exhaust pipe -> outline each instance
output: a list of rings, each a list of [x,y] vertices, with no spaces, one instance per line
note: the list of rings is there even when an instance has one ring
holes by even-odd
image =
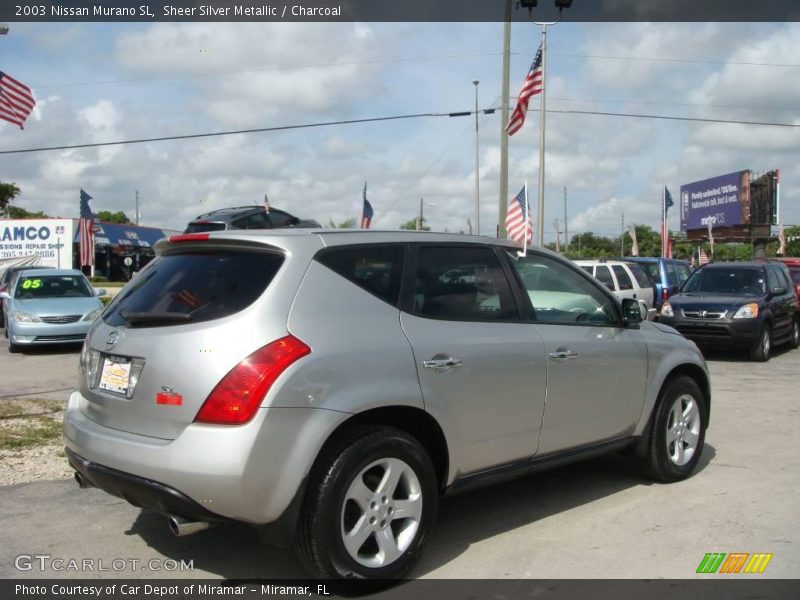
[[[81,489],[85,489],[95,487],[95,486],[85,479],[81,473],[75,471],[74,478]]]
[[[208,522],[198,521],[191,521],[175,515],[168,515],[168,523],[170,530],[175,536],[180,537],[193,534],[203,530],[207,529],[212,525]]]

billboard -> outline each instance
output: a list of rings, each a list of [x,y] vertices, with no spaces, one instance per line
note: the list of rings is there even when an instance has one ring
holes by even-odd
[[[709,223],[714,227],[727,227],[750,224],[750,170],[744,170],[680,186],[680,207],[681,231],[706,229]]]
[[[72,219],[0,219],[0,260],[8,259],[27,258],[26,264],[32,264],[56,268],[73,268],[73,251],[74,223]]]

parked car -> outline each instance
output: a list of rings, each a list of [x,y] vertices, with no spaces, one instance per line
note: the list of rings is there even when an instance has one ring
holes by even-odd
[[[83,341],[94,319],[102,312],[103,306],[98,296],[105,294],[105,289],[95,290],[81,271],[61,269],[26,269],[18,272],[9,291],[0,293],[6,308],[4,314],[4,331],[8,341],[9,352],[16,352],[25,347],[44,344],[75,343]]]
[[[655,308],[660,311],[663,302],[679,292],[681,287],[691,274],[690,264],[686,261],[676,259],[660,257],[626,257],[622,260],[638,264],[643,268],[651,279],[655,282],[656,288],[654,303]]]
[[[264,206],[253,205],[220,209],[200,215],[188,224],[184,233],[190,233],[216,231],[235,229],[265,229],[288,228],[318,228],[322,226],[316,221],[311,219],[301,219],[281,210],[273,208],[266,212]]]
[[[601,259],[597,260],[578,260],[574,262],[596,278],[615,294],[619,298],[632,298],[641,302],[649,318],[654,318],[656,314],[654,307],[655,287],[653,282],[640,266],[632,263],[621,261]]]
[[[658,481],[683,480],[694,471],[703,449],[711,398],[707,365],[696,346],[661,323],[642,322],[637,300],[621,300],[574,264],[548,251],[532,249],[520,259],[516,247],[502,240],[460,235],[413,232],[319,230],[284,232],[219,232],[177,235],[156,244],[157,258],[115,298],[91,329],[81,353],[79,387],[70,397],[63,422],[68,457],[81,487],[95,486],[132,503],[164,514],[176,536],[197,532],[214,523],[242,522],[255,526],[274,545],[293,546],[308,571],[320,577],[402,578],[418,557],[434,522],[440,497],[593,455],[628,448]]]
[[[791,258],[790,257],[778,259],[786,265],[789,271],[798,301],[800,304],[800,258]]]
[[[15,276],[22,270],[37,269],[45,268],[45,267],[33,265],[35,266],[11,266],[2,271],[0,275],[0,293],[4,292],[8,292]],[[4,302],[0,302],[0,323],[2,323],[4,307]]]
[[[794,348],[800,347],[800,326],[797,313],[797,299],[787,267],[779,262],[723,262],[707,264],[694,272],[679,293],[663,304],[659,321],[672,326],[688,338],[703,346],[721,348],[749,348],[753,360],[766,361],[770,358],[773,344],[787,342]]]

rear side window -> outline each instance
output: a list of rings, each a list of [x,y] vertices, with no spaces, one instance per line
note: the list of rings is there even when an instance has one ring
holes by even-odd
[[[644,262],[638,264],[645,270],[648,275],[653,281],[657,283],[661,283],[661,277],[660,270],[658,262]]]
[[[191,252],[160,256],[135,278],[109,307],[102,319],[111,326],[151,327],[208,321],[225,317],[242,310],[254,302],[268,287],[284,260],[282,255],[272,253]]]
[[[604,265],[598,265],[595,269],[595,277],[609,289],[613,291],[614,289],[614,283],[612,278],[611,273],[608,267]]]
[[[782,282],[782,277],[779,277],[778,273],[776,269],[771,266],[767,268],[767,280],[770,291],[778,287],[785,287],[786,283]]]
[[[613,270],[620,288],[620,290],[628,290],[633,289],[633,284],[630,277],[625,270],[621,265],[613,265],[612,268]]]
[[[629,269],[635,278],[640,288],[649,288],[653,286],[653,282],[638,263],[631,263],[627,265]]]
[[[286,213],[279,211],[271,211],[267,217],[270,223],[272,228],[281,228],[290,226],[292,223],[292,217]]]
[[[265,212],[258,212],[236,220],[233,223],[234,227],[242,229],[265,229],[270,227],[267,217]]]
[[[432,318],[452,320],[483,321],[513,320],[517,318],[517,312],[510,286],[499,261],[493,250],[487,247],[424,247],[419,249],[415,286],[414,312],[419,315]]]
[[[324,251],[317,256],[318,261],[355,284],[394,306],[398,306],[405,249],[404,245],[394,245],[360,245],[356,247],[334,248]]]
[[[673,263],[666,263],[665,265],[667,273],[668,282],[671,287],[679,287],[681,284],[677,271]]]
[[[684,264],[676,264],[675,266],[679,280],[681,285],[688,279],[691,274],[690,270],[688,266]]]

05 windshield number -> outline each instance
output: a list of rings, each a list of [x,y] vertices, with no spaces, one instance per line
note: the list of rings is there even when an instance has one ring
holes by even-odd
[[[39,289],[42,285],[42,279],[29,279],[22,282],[21,287],[24,289]]]

